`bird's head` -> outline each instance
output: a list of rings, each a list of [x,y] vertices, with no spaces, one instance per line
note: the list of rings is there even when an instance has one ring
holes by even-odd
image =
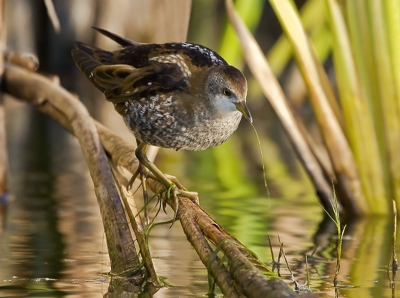
[[[241,71],[231,66],[224,65],[222,66],[218,66],[212,69],[209,74],[206,81],[205,88],[206,97],[212,102],[217,111],[223,116],[225,116],[237,111],[241,112],[246,119],[252,124],[252,116],[246,104],[247,88],[247,81]]]

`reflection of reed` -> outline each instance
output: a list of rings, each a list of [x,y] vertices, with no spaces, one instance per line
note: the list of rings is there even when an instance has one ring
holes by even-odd
[[[390,233],[386,233],[391,227],[391,221],[389,218],[377,217],[375,218],[341,222],[347,225],[343,239],[340,274],[338,276],[338,287],[339,293],[344,294],[348,297],[376,297],[374,292],[382,292],[382,298],[387,296],[383,292],[389,292],[389,288],[376,290],[371,283],[375,281],[382,283],[388,279],[385,270],[379,270],[386,266],[391,254],[390,248],[390,244],[392,240]],[[322,284],[321,290],[329,292],[333,292],[333,287],[332,280],[335,274],[336,268],[337,231],[330,218],[326,217],[320,225],[318,230],[314,236],[315,260],[313,265],[319,276],[327,276],[327,282]],[[302,267],[299,261],[298,266]],[[353,289],[357,286],[357,290]]]

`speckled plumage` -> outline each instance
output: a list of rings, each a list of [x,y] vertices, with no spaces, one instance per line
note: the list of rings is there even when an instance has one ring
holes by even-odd
[[[226,63],[218,54],[207,48],[196,44],[187,43],[143,44],[128,40],[101,29],[95,29],[122,45],[122,49],[112,52],[107,51],[78,42],[71,53],[79,68],[99,90],[103,92],[108,100],[112,102],[116,110],[140,142],[165,148],[199,150],[222,144],[237,128],[243,113],[251,122],[251,117],[245,102],[247,91],[246,79],[240,71]]]

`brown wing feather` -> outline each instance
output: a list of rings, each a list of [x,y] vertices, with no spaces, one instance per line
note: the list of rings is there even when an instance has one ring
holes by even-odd
[[[104,65],[96,67],[92,72],[92,79],[97,87],[104,92],[107,99],[115,103],[126,101],[128,99],[138,100],[143,97],[151,96],[157,93],[167,93],[167,92],[183,90],[187,87],[187,82],[179,67],[173,64],[159,63],[138,69],[131,66],[123,64],[111,65]]]
[[[125,109],[125,102],[133,100],[139,100],[143,98],[150,98],[158,94],[173,92],[188,91],[188,68],[184,61],[173,53],[173,49],[166,50],[164,46],[153,44],[140,44],[121,37],[102,29],[94,28],[126,48],[119,51],[111,52],[79,42],[76,43],[76,49],[72,50],[72,56],[78,67],[93,84],[97,88],[105,94],[106,98],[114,104],[117,111],[121,114]]]
[[[128,65],[105,65],[96,67],[92,73],[94,85],[104,92],[107,99],[114,104],[115,110],[123,116],[126,112],[126,102],[133,101],[137,101],[143,98],[149,99],[154,96],[164,93],[177,92],[187,87],[187,82],[178,66],[171,64],[164,64],[158,63],[150,66],[138,69]]]

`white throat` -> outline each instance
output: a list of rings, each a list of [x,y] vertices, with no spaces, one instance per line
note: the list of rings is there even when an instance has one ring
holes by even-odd
[[[223,117],[228,117],[241,112],[239,111],[238,111],[236,107],[231,101],[226,98],[217,98],[214,103],[215,105],[215,107],[219,114]]]

